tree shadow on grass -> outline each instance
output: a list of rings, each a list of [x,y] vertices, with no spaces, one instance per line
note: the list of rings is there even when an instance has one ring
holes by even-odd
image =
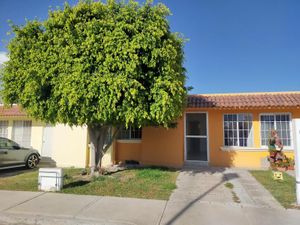
[[[78,181],[71,182],[67,184],[66,183],[63,187],[64,189],[68,188],[72,188],[79,187],[86,185],[90,183],[90,181],[80,180],[76,180]]]

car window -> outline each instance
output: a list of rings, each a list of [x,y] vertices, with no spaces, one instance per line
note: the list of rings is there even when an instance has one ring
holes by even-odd
[[[0,138],[0,149],[14,149],[13,146],[18,146],[18,144],[11,140],[3,138]]]
[[[6,149],[7,147],[7,143],[6,139],[2,138],[0,138],[0,149]]]

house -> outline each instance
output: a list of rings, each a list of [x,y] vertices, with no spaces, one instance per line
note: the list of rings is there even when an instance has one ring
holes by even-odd
[[[27,116],[25,112],[21,110],[17,105],[14,105],[10,108],[5,108],[0,105],[0,136],[14,140],[23,147],[31,147],[38,150],[43,157],[49,157],[56,161],[57,166],[68,167],[74,166],[82,168],[86,166],[87,132],[87,129],[83,127],[71,127],[60,124],[53,126],[35,120]]]
[[[197,95],[189,95],[186,109],[178,120],[175,128],[150,127],[122,129],[118,137],[102,160],[105,165],[133,160],[145,165],[154,165],[176,167],[181,167],[185,164],[193,164],[217,166],[227,166],[253,168],[268,167],[267,157],[268,153],[268,140],[271,129],[276,129],[284,145],[284,151],[287,156],[293,157],[292,119],[300,117],[300,92],[272,92],[266,93],[217,94]],[[48,125],[32,120],[16,106],[9,109],[0,108],[0,135],[10,138],[25,146],[31,146],[39,150],[42,156],[50,157],[57,162],[57,166],[68,166],[85,167],[89,165],[88,137],[86,127],[70,127],[59,124],[55,126]]]
[[[193,163],[206,164],[214,166],[228,166],[257,168],[267,166],[268,146],[268,140],[271,128],[275,128],[278,132],[284,144],[284,151],[289,158],[293,156],[292,126],[291,122],[293,118],[300,118],[300,92],[283,92],[279,93],[224,94],[200,95],[190,95],[188,98],[187,106],[182,117],[177,122],[177,127],[173,129],[169,129],[150,127],[143,128],[140,139],[133,138],[126,140],[118,140],[115,147],[115,161],[136,160],[143,164],[160,165],[179,167],[186,163]]]

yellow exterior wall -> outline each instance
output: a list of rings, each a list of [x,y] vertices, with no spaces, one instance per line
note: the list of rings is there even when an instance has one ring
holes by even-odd
[[[207,108],[209,109],[186,109],[186,112],[208,112],[209,158],[209,165],[214,166],[239,167],[246,168],[259,168],[267,164],[266,158],[268,155],[268,149],[263,149],[260,145],[260,122],[259,118],[261,113],[291,113],[291,118],[300,118],[300,109],[293,108],[287,109],[258,109],[236,110],[222,110]],[[149,127],[143,128],[141,143],[118,143],[115,148],[117,161],[132,160],[138,160],[141,164],[152,165],[156,165],[176,167],[181,167],[184,162],[184,116],[178,120],[178,124],[176,128],[165,129],[161,127],[157,128],[153,127]],[[253,124],[254,146],[251,148],[224,148],[223,123],[223,115],[227,113],[251,113],[253,116]],[[285,149],[284,152],[289,157],[293,157],[293,149]]]
[[[183,165],[184,153],[183,149],[184,145],[183,122],[182,118],[178,120],[177,128],[171,128],[167,129],[160,127],[146,127],[142,129],[142,138],[140,142],[122,141],[117,141],[117,144],[115,148],[116,152],[116,161],[118,162],[128,160],[134,160],[139,162],[144,165],[170,166],[171,167],[180,167]]]
[[[171,128],[167,129],[162,127],[149,127],[143,128],[142,133],[142,144],[141,163],[147,165],[154,165],[176,167],[180,167],[183,165],[184,157],[184,150],[183,152],[184,144],[184,130],[183,119],[178,119],[177,128]]]
[[[140,141],[117,141],[116,144],[116,161],[117,163],[121,162],[125,162],[125,160],[130,160],[141,161],[141,158],[142,146]]]
[[[260,122],[259,118],[261,113],[291,113],[291,118],[300,118],[300,109],[294,109],[263,109],[255,110],[251,109],[245,110],[216,110],[210,109],[200,111],[207,111],[209,118],[209,144],[210,158],[209,165],[216,166],[222,166],[250,168],[259,168],[263,166],[263,161],[266,161],[266,157],[268,156],[268,149],[263,149],[260,145]],[[220,148],[224,146],[223,125],[223,115],[228,113],[251,113],[253,116],[253,121],[254,143],[253,149],[243,149],[238,147],[233,150],[225,151]],[[290,150],[284,150],[289,157],[293,157],[293,150],[289,149]],[[187,111],[197,111],[193,109]]]

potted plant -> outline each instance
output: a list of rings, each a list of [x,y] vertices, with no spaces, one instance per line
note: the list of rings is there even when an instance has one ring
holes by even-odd
[[[288,158],[283,152],[283,147],[284,147],[278,135],[276,130],[271,130],[269,140],[269,157],[270,167],[272,170],[285,171],[288,169],[292,170],[293,168],[294,170],[294,161],[292,158]]]
[[[293,158],[288,158],[289,162],[288,166],[288,170],[294,170],[294,168],[295,162]]]
[[[287,170],[288,166],[288,164],[286,160],[279,160],[275,162],[276,167],[276,171],[277,170],[282,172]]]

